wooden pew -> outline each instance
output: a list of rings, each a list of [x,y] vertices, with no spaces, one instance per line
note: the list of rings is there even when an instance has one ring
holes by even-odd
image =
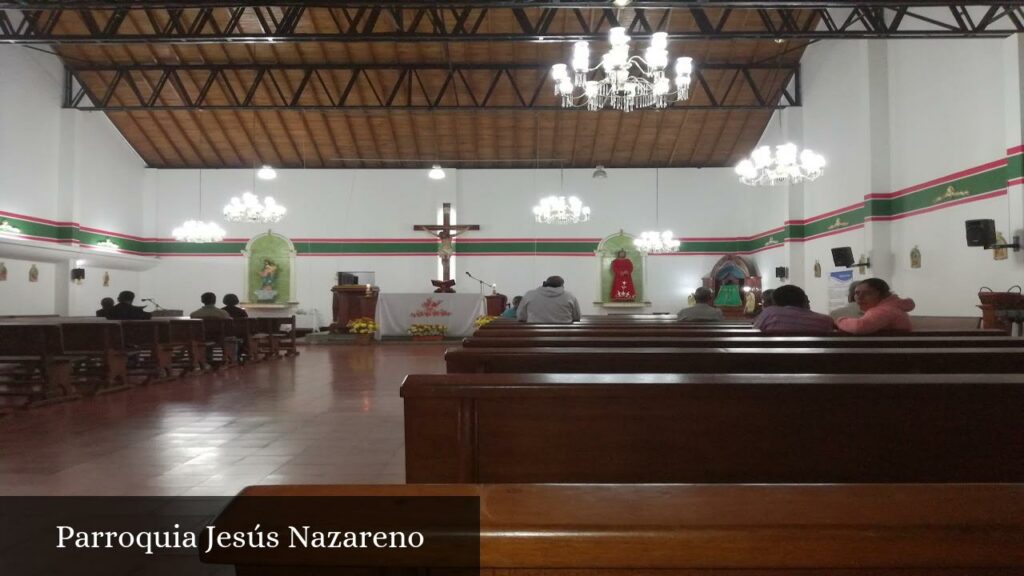
[[[277,340],[276,344],[278,351],[284,351],[286,357],[290,357],[300,355],[297,346],[296,323],[296,317],[293,315],[289,317],[262,317],[258,318],[261,327],[260,330],[270,335]]]
[[[147,320],[132,320],[120,321],[126,344],[138,350],[139,354],[133,367],[134,371],[144,374],[151,380],[175,376],[174,369],[180,370],[178,375],[201,370],[205,361],[203,321],[189,318],[164,317]]]
[[[487,576],[597,575],[602,576],[784,576],[909,576],[1020,575],[1024,569],[1024,503],[1020,486],[991,484],[787,486],[597,485],[522,485],[256,486],[247,488],[212,524],[219,526],[252,526],[251,505],[261,497],[319,497],[336,501],[346,497],[471,497],[479,500],[479,565],[464,573],[424,566],[402,570],[385,565],[399,557],[397,552],[381,556],[385,561],[353,568],[340,566],[345,551],[279,547],[274,551],[225,548],[202,554],[203,562],[234,565],[237,576],[296,576],[357,573],[363,575],[478,573]],[[476,538],[470,529],[461,533]]]
[[[128,388],[128,359],[139,354],[138,350],[131,350],[126,347],[120,323],[94,318],[88,321],[82,320],[59,319],[61,328],[65,353],[82,357],[82,361],[75,363],[75,377],[82,384],[89,386],[93,393],[104,393]]]
[[[60,326],[51,323],[23,324],[0,323],[0,397],[21,398],[23,406],[39,405],[51,402],[76,398],[78,394],[72,379],[73,365],[82,358],[65,354]]]
[[[205,341],[204,342],[206,353],[205,363],[211,365],[219,367],[229,367],[238,365],[238,359],[239,341],[235,334],[235,325],[233,319],[219,319],[207,318],[202,320]]]
[[[836,374],[877,373],[1024,373],[1024,348],[823,348],[630,348],[611,351],[606,348],[526,348],[465,348],[447,349],[445,356],[448,373],[731,373],[769,374],[828,373]]]
[[[648,328],[653,329],[662,328],[684,330],[735,329],[753,329],[751,322],[669,322],[665,321],[651,322],[599,322],[564,324],[528,323],[509,321],[492,321],[480,327],[479,331],[496,330],[533,329],[543,328],[569,330],[579,330],[596,328],[605,329],[619,328],[630,329]]]
[[[767,335],[754,328],[678,329],[672,327],[650,328],[611,328],[589,327],[575,329],[553,328],[540,328],[505,330],[492,329],[487,331],[479,330],[473,336],[494,338],[499,337],[530,337],[534,336],[557,337],[592,336],[663,337],[693,337],[698,338],[740,336],[762,336]],[[960,330],[923,330],[910,332],[875,333],[872,337],[892,336],[896,337],[919,336],[970,337],[985,336],[1006,336],[1005,331],[995,330],[964,331]],[[826,336],[853,336],[840,332],[833,332]]]
[[[460,374],[407,376],[400,393],[404,399],[407,483],[501,482],[662,483],[1024,482],[1024,374],[847,375],[675,374]]]
[[[761,347],[765,348],[840,347],[888,347],[911,348],[950,347],[1024,347],[1024,339],[1004,336],[956,337],[928,336],[900,336],[882,337],[860,336],[752,336],[695,338],[646,336],[638,337],[607,336],[531,337],[507,337],[493,338],[485,336],[476,336],[463,339],[462,344],[464,348],[567,347],[615,348],[658,347],[711,348]]]

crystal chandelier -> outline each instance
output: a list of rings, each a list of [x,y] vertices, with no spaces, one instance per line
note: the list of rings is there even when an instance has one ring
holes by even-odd
[[[650,231],[643,232],[640,237],[634,240],[634,244],[639,250],[649,253],[663,253],[676,252],[680,246],[680,241],[676,239],[671,231],[666,230],[662,232]]]
[[[769,146],[762,146],[753,151],[750,158],[742,160],[735,169],[742,183],[753,186],[772,186],[787,183],[795,184],[813,181],[822,175],[826,160],[820,155],[808,149],[799,152],[796,144],[788,143],[776,147],[774,158]]]
[[[640,251],[648,253],[668,253],[678,251],[680,243],[671,231],[666,230],[661,232],[653,231],[646,231],[641,233],[640,237],[634,240],[634,244]],[[660,215],[660,170],[655,169],[656,181],[656,200],[655,213],[657,222]]]
[[[198,243],[221,242],[225,236],[225,231],[213,222],[206,222],[199,220],[187,220],[180,226],[172,230],[172,237],[179,242]],[[202,217],[202,194],[203,190],[202,179],[202,170],[198,170],[198,182],[199,216]]]
[[[193,243],[202,243],[219,242],[223,240],[225,236],[225,231],[216,224],[212,222],[206,222],[195,220],[188,220],[182,225],[176,228],[172,231],[172,235],[177,241]]]
[[[588,221],[590,217],[590,208],[584,205],[578,197],[571,196],[567,199],[563,196],[550,196],[540,200],[539,204],[533,208],[536,222],[547,224],[574,224]]]
[[[595,111],[608,106],[624,112],[646,107],[665,108],[670,102],[688,100],[693,65],[691,57],[679,57],[675,63],[675,79],[676,91],[672,92],[670,82],[664,73],[668,66],[667,33],[663,32],[654,33],[643,57],[629,55],[629,38],[623,26],[610,29],[609,38],[611,48],[602,57],[599,65],[591,69],[589,44],[585,41],[575,42],[571,75],[566,64],[555,64],[552,68],[552,76],[555,83],[555,96],[561,96],[562,107],[586,106],[588,110]],[[600,69],[604,72],[600,78],[588,79],[591,73]]]
[[[267,196],[262,203],[257,196],[249,192],[244,192],[241,198],[232,197],[229,204],[225,205],[223,212],[225,220],[232,222],[273,223],[281,220],[286,212],[286,208],[276,203],[272,197]]]

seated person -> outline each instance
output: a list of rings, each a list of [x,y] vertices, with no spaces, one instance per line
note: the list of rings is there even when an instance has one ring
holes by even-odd
[[[113,308],[115,303],[114,299],[109,297],[101,298],[101,308],[96,311],[96,316],[106,318],[111,309]]]
[[[713,298],[712,292],[708,288],[702,287],[695,290],[693,297],[695,301],[694,305],[680,311],[677,315],[678,321],[719,321],[723,320],[723,312],[711,305]]]
[[[151,314],[145,311],[141,308],[133,305],[135,294],[130,291],[122,291],[117,298],[118,303],[110,308],[105,317],[108,319],[121,320],[145,320],[151,318]]]
[[[762,292],[762,309],[774,306],[773,296],[776,289],[767,289]]]
[[[520,304],[523,298],[522,296],[515,296],[512,301],[512,305],[501,313],[500,318],[506,318],[515,319],[517,316],[517,312]]]
[[[892,292],[886,282],[877,278],[868,278],[855,288],[854,295],[857,303],[864,314],[860,319],[847,317],[836,320],[836,325],[841,331],[853,334],[870,334],[882,331],[893,331],[908,332],[913,328],[907,312],[913,310],[915,306],[913,300],[900,298]]]
[[[246,311],[238,306],[240,301],[237,295],[229,293],[224,296],[222,302],[224,306],[222,310],[228,313],[231,318],[240,318],[249,317]]]
[[[231,317],[228,313],[216,307],[216,303],[217,299],[215,294],[211,292],[205,292],[201,296],[202,307],[192,312],[189,316],[194,319],[230,319]]]
[[[834,310],[829,313],[834,320],[845,317],[859,318],[864,314],[855,300],[855,289],[862,283],[861,279],[851,282],[848,291],[848,304]]]
[[[774,305],[764,309],[760,315],[754,320],[753,326],[767,333],[827,334],[832,331],[833,323],[831,317],[811,311],[806,293],[796,285],[784,285],[774,291],[773,296]]]
[[[570,324],[581,319],[580,305],[574,295],[564,289],[564,279],[559,276],[552,276],[546,279],[540,288],[529,291],[524,295],[517,309],[517,318],[520,322]]]

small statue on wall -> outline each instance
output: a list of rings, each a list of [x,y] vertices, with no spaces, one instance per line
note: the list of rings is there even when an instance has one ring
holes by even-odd
[[[913,269],[917,269],[921,268],[921,253],[918,247],[915,245],[910,253],[910,267]]]
[[[39,272],[37,267],[34,263],[29,270],[29,282],[33,283],[38,282],[39,276]]]
[[[8,281],[7,280],[7,276],[8,272],[5,263],[1,262],[0,263],[0,282]]]
[[[861,254],[858,262],[859,266],[858,267],[860,275],[866,275],[867,267],[867,259],[865,255]]]
[[[1006,260],[1008,257],[1008,248],[994,248],[993,251],[993,260]],[[996,243],[1000,245],[1005,245],[1007,242],[1005,237],[1002,233],[997,231],[996,234]]]
[[[813,274],[815,278],[820,278],[822,273],[820,262],[816,259],[813,268]]]
[[[631,302],[636,300],[636,294],[632,274],[634,267],[627,254],[624,249],[620,249],[617,253],[615,258],[610,265],[610,269],[613,276],[610,300],[616,302]]]
[[[103,277],[102,286],[105,287],[109,287],[110,279],[110,275],[108,271],[105,271]]]

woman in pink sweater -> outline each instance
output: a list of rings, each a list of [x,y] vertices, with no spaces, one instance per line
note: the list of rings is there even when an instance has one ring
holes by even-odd
[[[911,299],[903,299],[892,293],[887,283],[879,278],[868,278],[856,287],[854,294],[855,300],[864,314],[861,318],[838,318],[835,323],[839,330],[853,334],[870,334],[882,331],[897,331],[908,332],[912,328],[908,312],[914,309],[916,303]]]

